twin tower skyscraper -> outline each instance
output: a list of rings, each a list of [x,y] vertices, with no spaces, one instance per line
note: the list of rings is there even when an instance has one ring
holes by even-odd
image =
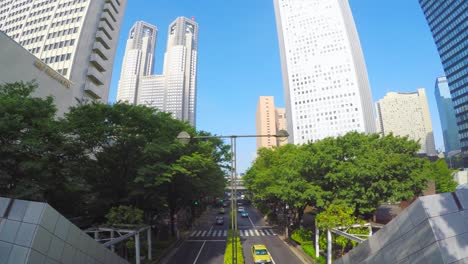
[[[156,26],[140,21],[131,28],[127,42],[118,90],[117,100],[135,104],[145,105],[157,108],[161,111],[172,113],[173,117],[188,122],[195,127],[196,99],[197,61],[198,25],[194,20],[179,16],[169,27],[167,45],[164,60],[163,73],[159,75],[153,75],[156,42],[158,30]]]

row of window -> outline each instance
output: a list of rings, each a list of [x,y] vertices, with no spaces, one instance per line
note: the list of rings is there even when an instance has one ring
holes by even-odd
[[[80,7],[82,8],[77,8],[69,10],[68,10],[58,13],[57,12],[54,16],[54,18],[65,16],[67,15],[76,13],[84,11],[85,7]]]
[[[466,42],[462,42],[461,44],[455,47],[445,54],[444,54],[441,56],[443,64],[448,66],[445,67],[449,67],[454,61],[458,60],[457,57],[462,57],[467,54],[468,47],[468,43]],[[460,55],[457,55],[453,57],[452,56],[461,51],[462,51]]]
[[[50,44],[44,46],[44,51],[60,48],[69,46],[73,46],[75,42],[75,39],[70,39],[72,40],[68,40],[54,43]]]
[[[437,3],[425,9],[426,17],[430,18],[429,19],[428,19],[429,24],[431,24],[435,21],[431,19],[431,18],[440,17],[440,12],[444,11],[448,9],[447,7],[453,3],[452,1],[434,1]]]
[[[10,4],[11,4],[12,1],[8,1],[6,2],[5,2],[1,4],[0,3],[0,8],[2,8]]]
[[[40,36],[32,38],[25,40],[19,42],[19,44],[23,46],[26,45],[38,42],[43,40],[44,39],[44,35]]]
[[[47,13],[53,10],[54,9],[53,5],[52,7],[47,8],[33,12],[30,13],[29,17],[34,17],[42,14]]]
[[[9,8],[5,8],[7,9],[4,9],[0,11],[0,15],[6,13],[11,9]],[[1,10],[1,6],[0,8]]]
[[[461,3],[457,4],[452,2],[453,3],[450,3],[452,6],[448,8],[444,7],[445,8],[438,10],[444,12],[435,16],[431,15],[427,16],[428,20],[428,23],[431,28],[435,28],[442,24],[442,25],[448,23],[443,21],[448,20],[447,15],[453,16],[457,16],[463,12],[464,12],[464,8],[460,8]],[[445,2],[449,3],[449,1]]]
[[[439,53],[442,54],[448,50],[454,48],[462,39],[463,41],[468,38],[468,35],[464,34],[461,34],[457,36],[456,37],[446,41],[443,42],[447,42],[443,45],[440,43],[436,43],[439,49]],[[444,46],[446,47],[443,47]]]
[[[468,14],[464,12],[459,16],[457,18],[455,14],[451,15],[448,19],[442,21],[444,22],[437,26],[433,29],[433,30],[436,41],[441,38],[440,37],[444,35],[439,33],[443,32],[441,31],[448,32],[458,25],[459,23],[463,22],[466,18]]]
[[[4,32],[7,33],[17,30],[22,28],[23,26],[24,25],[21,24],[17,25],[11,28],[5,30]]]
[[[73,18],[64,20],[56,22],[54,22],[51,24],[51,28],[59,26],[66,25],[71,23],[78,22],[81,20],[81,17],[75,17]]]
[[[461,27],[458,27],[454,30],[447,34],[442,37],[444,38],[439,38],[439,39],[435,41],[440,44],[438,45],[441,46],[446,45],[444,44],[448,42],[454,37],[460,35],[460,34],[458,33],[462,33],[461,35],[465,35],[463,33],[465,33],[466,29],[467,28],[462,28],[462,25],[459,26]],[[442,36],[442,33],[441,35],[438,36]]]
[[[21,35],[23,35],[21,36],[27,35],[40,31],[47,29],[47,25],[42,25],[44,26],[41,26],[31,29],[23,31]]]
[[[456,73],[457,74],[448,75],[447,77],[450,84],[455,84],[457,80],[461,77],[463,77],[468,76],[468,67],[465,63],[465,65],[462,70]],[[455,88],[452,88],[452,90],[455,90]],[[468,78],[466,78],[467,80],[468,82]]]
[[[23,6],[32,2],[34,0],[29,0],[22,2],[12,6],[12,9],[17,8]]]
[[[78,31],[78,27],[73,28],[67,29],[64,30],[51,33],[50,32],[47,36],[48,39],[58,37],[67,35],[77,33]]]
[[[17,10],[13,12],[9,13],[8,17],[12,17],[19,14],[26,13],[24,12],[29,11],[29,7],[25,7],[27,8]]]
[[[25,23],[25,26],[34,25],[41,22],[48,20],[52,19],[51,18],[51,16],[45,16],[40,18],[39,18],[29,21]]]
[[[458,97],[459,96],[464,95],[468,93],[468,85],[467,87],[463,87],[462,89],[456,91],[452,94],[452,98],[454,98],[454,99]]]
[[[71,53],[66,53],[68,54],[65,54],[49,57],[43,59],[43,60],[46,64],[49,63],[54,63],[64,61],[70,60],[71,56]]]
[[[5,26],[9,25],[13,23],[15,23],[19,21],[24,20],[26,17],[26,15],[22,16],[21,16],[9,21],[8,21],[4,24]]]
[[[449,68],[445,68],[445,71],[446,75],[451,75],[457,71],[463,68],[464,68],[468,69],[468,62],[467,64],[466,60],[463,60],[458,63],[453,65],[453,66]]]
[[[41,7],[50,3],[54,3],[58,1],[56,0],[47,0],[40,3],[36,4],[33,5],[33,9],[39,7]]]
[[[64,77],[67,73],[68,72],[68,68],[63,68],[65,69],[59,69],[56,71],[60,74],[64,75]]]
[[[28,49],[29,52],[33,54],[39,53],[41,49],[40,47],[35,47],[37,48]]]
[[[75,5],[77,4],[86,2],[88,0],[73,0],[66,3],[60,4],[59,3],[58,8],[67,7],[71,5]]]

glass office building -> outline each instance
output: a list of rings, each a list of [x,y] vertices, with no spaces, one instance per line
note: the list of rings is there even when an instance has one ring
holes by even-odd
[[[457,153],[461,149],[460,142],[454,109],[452,100],[447,80],[445,76],[437,78],[435,86],[435,96],[439,112],[439,116],[440,118],[443,135],[446,156],[451,156]]]
[[[440,56],[448,83],[454,107],[464,160],[464,166],[468,168],[468,31],[468,24],[467,20],[468,14],[468,1],[464,0],[452,0],[448,1],[434,0],[418,0],[424,13],[431,31]]]

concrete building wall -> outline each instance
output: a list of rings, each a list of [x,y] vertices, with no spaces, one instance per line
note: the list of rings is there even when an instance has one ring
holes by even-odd
[[[420,142],[421,146],[420,152],[430,155],[436,155],[434,139],[431,120],[425,90],[421,88],[416,93],[399,93],[391,92],[386,95],[383,99],[379,100],[376,104],[378,131],[385,135],[392,133],[398,136],[409,136],[409,138]]]
[[[16,82],[17,81],[35,81],[38,86],[37,90],[33,93],[34,97],[44,98],[51,95],[57,108],[57,115],[61,116],[66,112],[70,106],[75,105],[76,101],[73,91],[75,87],[73,83],[57,72],[48,66],[39,59],[9,37],[0,31],[0,84]]]
[[[325,138],[331,136],[339,136],[351,131],[371,133],[375,132],[375,119],[373,109],[371,93],[364,58],[348,1],[344,0],[274,0],[285,96],[288,124],[289,139],[290,143],[300,144]]]
[[[397,217],[387,224],[367,240],[349,252],[333,263],[337,264],[426,264],[430,263],[445,264],[453,263],[460,264],[468,262],[468,189],[462,189],[452,193],[446,193],[420,197]]]
[[[0,259],[1,263],[6,263],[17,264],[21,263],[30,264],[48,263],[63,264],[127,264],[129,263],[106,248],[101,244],[82,231],[61,215],[48,204],[21,200],[14,200],[9,210],[8,208],[11,200],[7,198],[0,197]]]

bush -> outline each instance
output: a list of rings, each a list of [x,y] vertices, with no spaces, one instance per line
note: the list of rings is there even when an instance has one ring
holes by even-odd
[[[238,232],[234,233],[233,230],[229,230],[228,233],[226,248],[224,256],[224,264],[232,264],[232,243],[233,239],[235,239],[237,247],[237,263],[240,264],[244,264],[244,259],[241,242],[240,243],[240,238]]]
[[[313,235],[311,230],[308,230],[301,228],[293,231],[291,235],[291,238],[298,243],[301,244],[305,243],[310,242],[312,241],[312,237]]]
[[[302,244],[301,245],[301,246],[305,253],[310,256],[317,262],[320,264],[324,264],[326,263],[326,259],[322,256],[320,256],[317,258],[316,259],[316,254],[313,243],[311,242],[306,242]]]

